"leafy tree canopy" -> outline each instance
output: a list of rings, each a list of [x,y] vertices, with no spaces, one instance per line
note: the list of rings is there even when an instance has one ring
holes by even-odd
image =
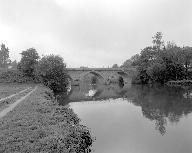
[[[184,48],[179,47],[173,42],[168,42],[165,46],[162,37],[163,36],[161,32],[157,32],[153,38],[152,45],[152,46],[145,47],[145,48],[141,50],[141,52],[136,61],[135,64],[137,67],[138,73],[136,77],[135,76],[136,81],[134,80],[135,82],[146,83],[153,82],[164,83],[171,80],[180,80],[185,78],[186,80],[189,76],[189,68],[191,67],[192,61],[192,47],[182,47]]]
[[[112,68],[118,68],[119,66],[117,64],[113,64]]]
[[[7,68],[8,64],[11,62],[9,58],[9,51],[8,47],[5,46],[5,44],[1,44],[0,55],[0,67],[5,68]]]
[[[22,55],[21,60],[18,64],[18,69],[22,72],[28,76],[34,76],[35,74],[35,69],[37,65],[39,57],[38,53],[37,53],[36,49],[32,48],[31,48],[27,49],[28,50],[22,52],[21,55]]]
[[[68,81],[68,76],[66,70],[66,65],[64,62],[62,57],[55,55],[47,55],[49,56],[45,56],[39,61],[38,68],[38,75],[42,78],[42,82],[47,86],[53,90],[55,92],[62,92],[66,90],[67,89]]]

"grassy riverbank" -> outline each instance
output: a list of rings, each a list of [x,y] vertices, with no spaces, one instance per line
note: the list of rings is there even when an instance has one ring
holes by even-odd
[[[59,106],[53,96],[51,91],[45,87],[40,85],[35,92],[30,95],[27,99],[22,102],[11,112],[7,114],[4,118],[0,119],[0,152],[12,153],[13,152],[48,152],[53,152],[78,153],[89,152],[92,141],[91,136],[89,132],[86,127],[79,124],[79,119],[73,111],[65,106]]]

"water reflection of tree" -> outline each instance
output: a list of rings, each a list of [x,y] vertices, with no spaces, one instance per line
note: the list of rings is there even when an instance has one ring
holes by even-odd
[[[156,128],[163,136],[166,132],[166,126],[168,121],[172,123],[176,123],[179,122],[180,118],[182,118],[182,116],[186,115],[192,112],[192,100],[190,99],[185,99],[183,96],[184,93],[186,93],[186,90],[181,88],[176,88],[153,86],[154,87],[144,86],[134,86],[127,93],[126,92],[128,100],[129,99],[131,95],[132,101],[135,105],[140,106],[141,106],[143,115],[144,116],[152,121],[155,121]]]
[[[133,104],[141,107],[143,116],[147,118],[152,121],[155,121],[155,127],[163,136],[166,132],[166,127],[168,122],[174,123],[178,123],[181,118],[186,115],[192,112],[192,99],[189,97],[184,97],[187,92],[188,96],[192,90],[190,89],[174,88],[158,86],[131,86],[133,87],[128,86],[120,87],[116,85],[107,86],[103,86],[95,84],[96,85],[91,85],[81,86],[77,88],[79,89],[74,88],[70,95],[66,95],[62,94],[62,96],[58,98],[58,101],[62,101],[63,105],[72,100],[79,101],[94,100],[98,100],[110,98],[114,98],[123,97],[129,99]],[[93,97],[86,97],[81,93],[86,93],[90,90],[97,90]]]
[[[157,109],[149,110],[151,109],[146,110],[142,108],[142,112],[144,116],[152,121],[154,120],[155,122],[156,127],[155,128],[156,130],[160,130],[159,131],[163,136],[166,132],[165,124],[166,126],[167,124],[167,120],[165,118],[164,114]]]

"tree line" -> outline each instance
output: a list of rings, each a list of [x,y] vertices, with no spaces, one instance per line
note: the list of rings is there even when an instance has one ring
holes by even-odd
[[[157,32],[152,38],[152,45],[148,46],[141,50],[140,54],[137,54],[133,56],[129,59],[124,62],[121,67],[126,70],[127,68],[134,67],[137,69],[137,73],[135,77],[133,79],[133,83],[139,83],[143,84],[152,83],[161,83],[163,84],[171,80],[175,80],[192,79],[191,71],[190,70],[192,66],[192,47],[187,46],[179,47],[176,43],[168,41],[165,45],[165,43],[162,38],[163,38],[163,34],[161,32]]]
[[[58,55],[53,55],[53,54],[40,57],[37,51],[33,48],[30,48],[26,50],[21,52],[21,60],[17,63],[16,61],[16,65],[14,71],[11,68],[9,71],[3,72],[1,74],[0,78],[2,78],[2,76],[7,79],[16,77],[17,76],[21,77],[22,75],[22,79],[29,78],[35,82],[43,83],[43,84],[47,86],[55,92],[62,92],[67,90],[68,83],[68,77],[66,69],[66,65],[62,57]],[[0,67],[2,68],[6,68],[8,69],[8,66],[12,63],[9,58],[9,49],[3,44],[1,45],[0,56]],[[15,81],[12,82],[17,82],[17,79],[11,79]]]

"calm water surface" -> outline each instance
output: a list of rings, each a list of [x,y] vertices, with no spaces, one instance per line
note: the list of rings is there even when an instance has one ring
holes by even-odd
[[[192,153],[192,90],[188,89],[164,87],[135,86],[127,85],[123,87],[116,85],[107,86],[91,85],[82,85],[79,87],[74,87],[70,94],[65,99],[65,101],[69,102],[69,105],[79,117],[82,120],[81,123],[89,127],[92,133],[97,138],[93,145],[93,152],[98,153]]]

